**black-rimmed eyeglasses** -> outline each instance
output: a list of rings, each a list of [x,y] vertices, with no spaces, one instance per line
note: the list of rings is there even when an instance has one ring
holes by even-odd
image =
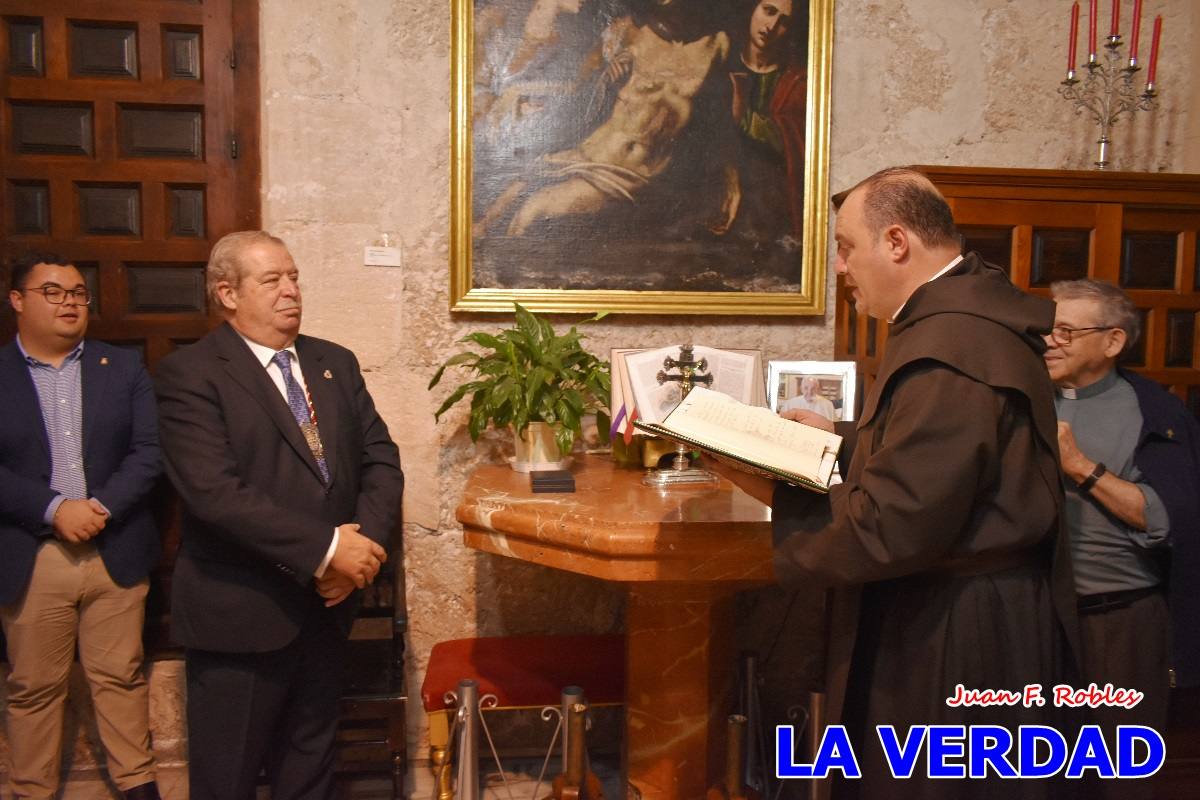
[[[63,304],[69,294],[79,305],[90,305],[91,295],[87,287],[81,287],[69,290],[54,284],[46,284],[40,287],[33,287],[26,290],[41,293],[47,302],[53,304]]]
[[[1055,343],[1062,346],[1066,346],[1071,344],[1074,337],[1081,334],[1085,335],[1090,332],[1105,330],[1112,330],[1115,326],[1094,326],[1073,328],[1065,326],[1055,326],[1051,332],[1051,337]]]

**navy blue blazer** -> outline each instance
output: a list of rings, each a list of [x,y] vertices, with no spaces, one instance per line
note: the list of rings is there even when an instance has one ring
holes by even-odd
[[[1134,387],[1143,419],[1143,423],[1133,461],[1164,504],[1169,520],[1170,565],[1168,591],[1172,622],[1172,662],[1178,687],[1200,686],[1200,424],[1181,401],[1155,382],[1121,369],[1118,373]]]
[[[94,340],[85,341],[81,366],[83,453],[89,495],[103,503],[113,516],[94,540],[111,578],[122,586],[130,586],[145,577],[161,555],[159,534],[146,499],[161,472],[155,398],[150,380],[137,354]],[[49,486],[51,474],[50,450],[36,388],[15,340],[0,348],[0,604],[14,603],[22,597],[29,582],[37,550],[54,531],[43,522],[44,511],[56,494]]]

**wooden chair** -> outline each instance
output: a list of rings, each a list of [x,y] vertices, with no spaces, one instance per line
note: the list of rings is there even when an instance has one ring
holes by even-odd
[[[407,629],[402,552],[396,551],[391,557],[372,586],[366,591],[347,646],[346,667],[337,736],[337,769],[340,783],[344,783],[368,773],[388,774],[391,782],[391,797],[395,800],[404,797],[404,785],[408,764],[406,746],[406,723],[407,695],[404,679],[405,634]]]

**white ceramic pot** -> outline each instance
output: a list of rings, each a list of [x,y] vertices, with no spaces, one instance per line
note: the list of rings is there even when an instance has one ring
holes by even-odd
[[[542,422],[531,422],[521,435],[514,435],[515,457],[511,464],[512,468],[519,472],[528,472],[539,470],[565,469],[570,458],[562,456],[555,441],[553,425]]]

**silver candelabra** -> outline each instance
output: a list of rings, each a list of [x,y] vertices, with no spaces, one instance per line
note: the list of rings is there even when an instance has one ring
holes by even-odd
[[[1149,110],[1155,107],[1157,94],[1153,82],[1148,82],[1139,95],[1134,86],[1134,77],[1141,70],[1136,57],[1124,58],[1121,53],[1122,41],[1119,35],[1108,36],[1103,48],[1103,64],[1093,52],[1082,69],[1087,71],[1084,80],[1079,80],[1075,69],[1070,69],[1058,90],[1059,94],[1074,103],[1077,114],[1086,108],[1100,128],[1098,160],[1094,162],[1096,168],[1103,170],[1109,168],[1109,150],[1112,126],[1125,114],[1137,110]]]

